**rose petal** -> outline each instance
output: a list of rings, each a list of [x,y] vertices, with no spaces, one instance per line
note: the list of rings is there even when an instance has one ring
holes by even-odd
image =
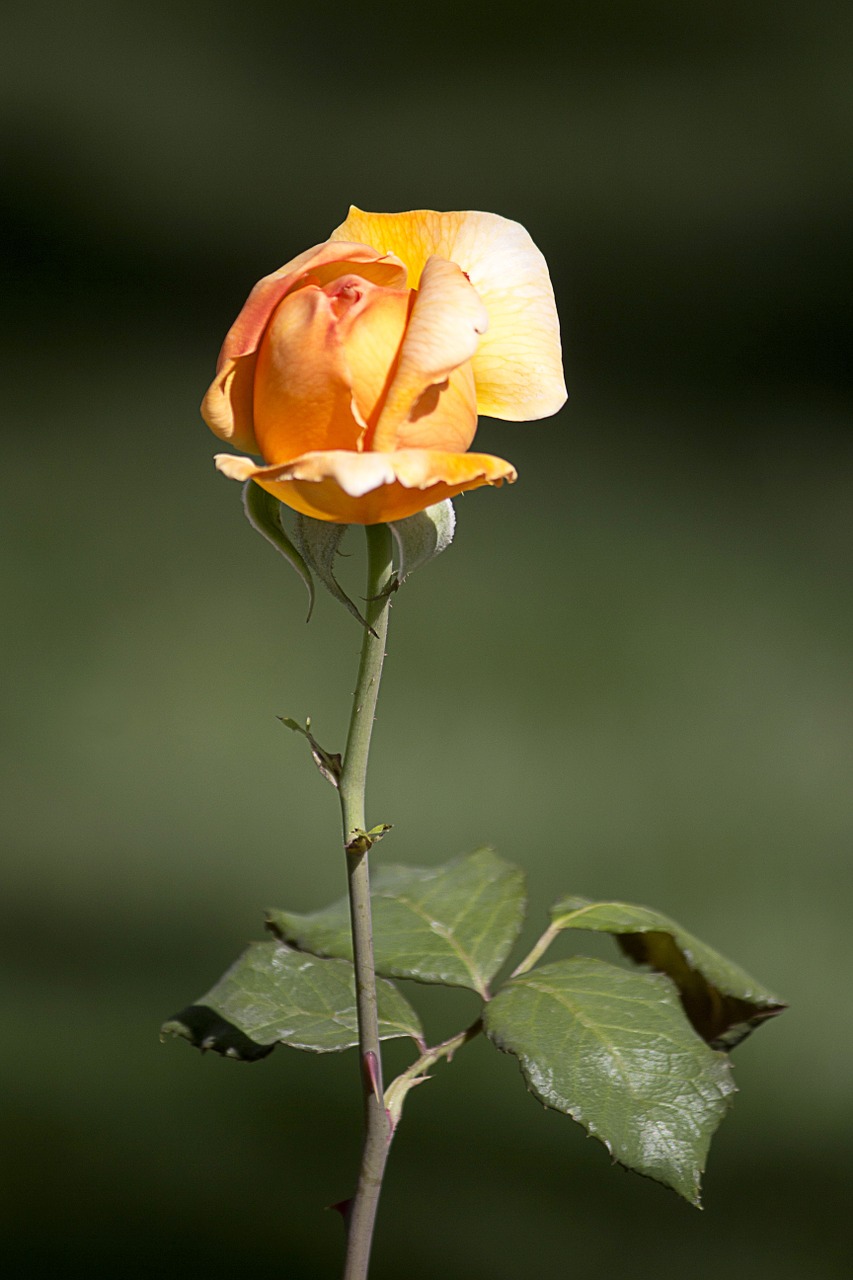
[[[357,421],[352,410],[352,383],[338,332],[338,321],[327,293],[313,285],[289,293],[279,304],[263,336],[257,356],[254,383],[254,432],[259,451],[267,463],[284,463],[306,452],[325,449],[355,449],[364,431],[364,424]]]
[[[423,392],[396,433],[397,449],[420,448],[461,453],[468,449],[476,433],[477,421],[476,389],[470,360],[452,372],[445,382],[432,385]]]
[[[345,222],[332,233],[330,240],[360,241],[400,257],[408,267],[410,287],[415,287],[430,255],[451,259],[465,272],[487,308],[490,324],[473,361],[480,413],[513,420],[544,417],[556,412],[566,400],[557,314],[551,282],[543,256],[521,224],[489,213],[416,211],[394,214],[372,214],[352,207]]]
[[[498,485],[516,480],[516,470],[505,461],[489,455],[449,453],[408,448],[394,453],[359,453],[344,451],[329,451],[307,454],[283,466],[259,467],[250,459],[217,454],[216,465],[226,475],[237,480],[253,479],[282,502],[305,515],[336,523],[374,524],[402,519],[449,497],[483,485]]]
[[[341,242],[325,242],[306,251],[257,283],[225,338],[217,362],[217,374],[202,402],[201,413],[208,426],[220,438],[250,452],[259,452],[254,432],[252,393],[257,350],[272,313],[285,295],[310,272],[322,285],[348,270],[355,270],[373,283],[398,289],[405,281],[405,268],[393,257],[364,244]]]
[[[437,384],[445,383],[454,371],[471,359],[488,325],[488,315],[478,295],[458,265],[433,255],[425,264],[414,305],[402,345],[396,371],[369,445],[375,451],[390,451],[404,444],[402,427],[417,408],[424,393]],[[423,447],[467,449],[476,431],[476,412],[468,413],[449,439],[438,430],[430,439],[425,433],[426,423],[422,424],[417,434]],[[459,407],[465,411],[464,401],[458,401]]]
[[[403,267],[394,257],[365,244],[327,241],[307,251],[256,283],[238,317],[227,334],[222,346],[217,364],[218,370],[228,361],[256,350],[272,312],[288,291],[302,278],[310,274],[323,284],[332,279],[339,264],[362,264],[375,267],[367,278],[373,282],[397,288],[404,284]]]
[[[256,352],[249,355],[227,362],[214,379],[204,397],[201,406],[201,415],[208,426],[219,438],[232,444],[237,448],[252,453],[260,452],[254,433],[253,406],[254,379],[256,363]]]
[[[376,425],[396,367],[414,296],[413,291],[374,288],[363,284],[361,290],[363,297],[340,320],[338,329],[353,391],[356,410],[364,423],[372,429]]]
[[[459,212],[442,213],[431,210],[418,210],[399,213],[371,213],[351,206],[346,220],[331,233],[329,242],[350,242],[355,241],[374,246],[378,252],[392,253],[404,263],[408,271],[408,287],[417,288],[428,258],[434,255],[457,262],[465,271],[469,270],[454,251],[460,231],[467,219],[492,219],[501,223],[506,221],[496,215]]]

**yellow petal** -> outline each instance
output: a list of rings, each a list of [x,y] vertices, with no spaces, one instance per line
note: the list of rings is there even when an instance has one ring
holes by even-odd
[[[483,485],[498,485],[516,480],[516,470],[507,462],[491,456],[410,449],[384,454],[335,451],[308,454],[279,467],[257,467],[251,459],[219,454],[215,459],[218,469],[231,478],[241,480],[252,479],[292,509],[318,519],[339,523],[375,524],[402,519],[444,499]]]
[[[513,420],[545,417],[557,411],[566,400],[556,303],[545,260],[522,225],[490,213],[418,211],[395,214],[371,214],[352,207],[345,222],[332,233],[331,240],[359,241],[399,257],[408,267],[410,287],[416,287],[429,256],[438,255],[460,265],[486,306],[490,324],[473,361],[480,413]]]
[[[464,421],[457,425],[450,438],[442,438],[440,419],[432,420],[436,433],[428,437],[426,421],[422,421],[416,435],[405,440],[402,429],[411,417],[425,419],[433,405],[421,406],[421,398],[437,384],[446,383],[452,373],[471,359],[488,325],[488,316],[478,295],[457,265],[434,255],[428,259],[420,278],[419,287],[401,349],[396,372],[368,447],[378,451],[391,451],[417,439],[422,446],[443,450],[464,450],[473,438],[476,428],[476,409],[466,412]],[[467,409],[462,400],[458,407]]]
[[[373,246],[381,253],[392,253],[404,263],[408,271],[408,287],[417,288],[428,257],[436,256],[455,261],[467,271],[467,266],[461,262],[454,251],[459,234],[466,220],[472,218],[493,218],[498,222],[506,221],[494,215],[459,212],[442,213],[431,210],[420,210],[398,213],[370,213],[351,206],[346,220],[330,234],[330,241],[354,241]]]

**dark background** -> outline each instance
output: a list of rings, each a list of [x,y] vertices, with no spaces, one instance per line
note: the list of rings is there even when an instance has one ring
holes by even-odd
[[[604,1149],[526,1095],[515,1064],[478,1042],[412,1096],[391,1161],[375,1256],[375,1280],[647,1272],[676,1277],[841,1277],[850,1142],[849,867],[851,456],[845,377],[850,288],[851,13],[846,3],[640,0],[567,7],[435,0],[428,6],[257,3],[31,3],[4,17],[2,150],[6,241],[3,514],[5,805],[4,909],[4,1253],[15,1276],[151,1277],[273,1273],[295,1279],[338,1275],[342,1229],[322,1207],[348,1194],[357,1159],[360,1108],[354,1058],[280,1052],[251,1068],[157,1041],[160,1021],[211,985],[274,904],[308,911],[343,892],[335,801],[276,714],[311,715],[322,741],[342,742],[359,640],[355,623],[326,597],[306,629],[302,588],[242,520],[238,487],[213,473],[214,441],[196,413],[223,335],[255,279],[328,234],[353,201],[368,209],[483,208],[522,220],[550,261],[563,324],[570,406],[539,425],[482,423],[476,446],[514,461],[519,484],[462,498],[455,546],[398,597],[371,777],[370,820],[396,824],[379,858],[431,864],[488,840],[531,873],[530,941],[559,893],[615,896],[658,905],[782,992],[793,1008],[736,1052],[740,1094],[713,1147],[702,1215],[651,1183],[610,1168]],[[470,998],[408,989],[437,1037],[472,1014]]]

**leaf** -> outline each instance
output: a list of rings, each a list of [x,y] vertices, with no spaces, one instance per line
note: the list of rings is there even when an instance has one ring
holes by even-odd
[[[309,597],[309,607],[306,621],[310,620],[314,603],[314,586],[311,573],[304,560],[285,533],[280,520],[281,505],[279,501],[253,481],[249,479],[243,487],[243,505],[246,516],[253,528],[284,556],[299,575],[307,589]]]
[[[352,828],[350,838],[345,846],[346,853],[360,857],[368,852],[377,843],[385,837],[389,831],[393,829],[392,824],[383,823],[375,826],[368,831],[358,828]]]
[[[734,1087],[728,1057],[709,1048],[688,1024],[671,981],[662,975],[631,972],[589,957],[576,957],[537,968],[509,982],[487,1006],[484,1017],[486,1033],[499,1049],[516,1055],[529,1088],[544,1105],[569,1115],[603,1143],[616,1160],[627,1167],[666,1184],[696,1205],[710,1140],[727,1109]]]
[[[208,993],[165,1023],[161,1033],[183,1037],[202,1050],[210,1050],[247,1061],[267,1055],[277,1043],[316,1052],[340,1051],[358,1044],[354,975],[353,966],[344,960],[319,959],[296,952],[276,940],[252,943]],[[416,1013],[390,982],[378,983],[380,1038],[387,1039],[409,1036],[422,1046],[422,1030]]]
[[[580,897],[569,896],[554,905],[551,912],[553,927],[560,929],[586,929],[614,934],[622,951],[634,961],[669,975],[678,987],[687,1016],[698,1033],[715,1048],[732,1048],[745,1038],[761,1022],[782,1012],[786,1006],[779,998],[743,970],[696,938],[663,914],[641,906],[616,902],[596,902]]]
[[[466,987],[487,996],[489,982],[505,960],[520,930],[525,906],[523,873],[486,847],[442,865],[429,868],[388,865],[377,870],[372,887],[375,961],[377,973],[429,983]],[[329,907],[307,915],[274,910],[267,913],[267,925],[284,940],[303,951],[325,956],[352,957],[348,906],[345,898]]]

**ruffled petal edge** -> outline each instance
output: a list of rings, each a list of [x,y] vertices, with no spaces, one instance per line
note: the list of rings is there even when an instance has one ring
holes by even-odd
[[[403,519],[435,503],[477,487],[514,482],[518,475],[510,463],[488,454],[452,453],[419,449],[407,449],[386,453],[360,453],[337,450],[309,453],[279,466],[259,466],[250,459],[229,454],[216,455],[215,464],[224,475],[240,481],[253,480],[288,506],[314,518],[338,523],[375,524]]]

